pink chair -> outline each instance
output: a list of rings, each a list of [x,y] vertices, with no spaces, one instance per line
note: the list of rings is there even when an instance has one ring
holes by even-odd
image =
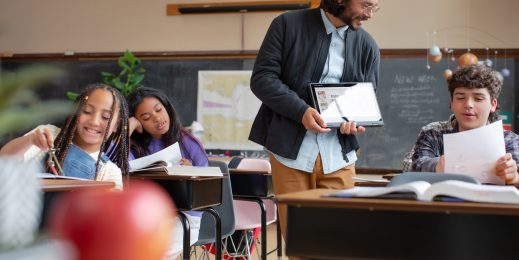
[[[274,201],[270,199],[258,199],[244,200],[235,196],[235,199],[233,200],[236,220],[235,230],[241,230],[245,232],[249,232],[249,234],[241,237],[240,241],[234,241],[228,238],[227,244],[227,248],[233,248],[234,253],[226,252],[232,254],[235,258],[242,257],[250,259],[254,244],[257,243],[257,236],[258,232],[261,227],[261,213],[260,202],[262,202],[266,210],[266,226],[277,221],[277,207]],[[248,170],[254,170],[271,172],[271,166],[269,161],[263,159],[249,158],[243,158],[237,166],[236,169]],[[258,257],[266,259],[266,229],[262,234],[262,241],[261,245],[262,249],[262,255],[260,256],[258,250]],[[281,248],[280,233],[278,230],[278,256],[281,257]],[[253,237],[253,242],[247,239]]]

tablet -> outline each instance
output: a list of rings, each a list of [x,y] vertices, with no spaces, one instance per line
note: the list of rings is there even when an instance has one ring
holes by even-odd
[[[373,84],[369,82],[355,83],[311,83],[307,86],[312,97],[313,106],[320,114],[325,121],[328,127],[332,128],[336,128],[346,121],[355,121],[359,126],[370,127],[383,126],[382,116],[377,101]]]

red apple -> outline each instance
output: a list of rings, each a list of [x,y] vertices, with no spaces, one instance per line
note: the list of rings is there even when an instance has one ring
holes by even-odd
[[[152,182],[133,182],[122,192],[99,190],[85,190],[63,194],[55,202],[51,209],[49,223],[49,232],[57,238],[70,241],[76,248],[79,259],[123,259],[127,260],[154,259],[163,259],[166,250],[170,243],[173,229],[174,205],[164,190]]]

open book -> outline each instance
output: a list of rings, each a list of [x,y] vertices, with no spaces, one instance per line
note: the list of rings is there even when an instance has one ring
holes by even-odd
[[[90,179],[81,178],[77,177],[74,177],[62,175],[55,175],[51,173],[37,173],[37,175],[36,176],[41,179],[64,179],[79,180],[83,180],[90,181]]]
[[[186,176],[202,176],[206,177],[215,176],[223,176],[223,175],[219,167],[199,167],[195,166],[173,165],[169,166],[163,165],[159,165],[158,163],[150,167],[145,168],[141,169],[131,170],[130,173],[137,174],[161,174],[165,175]]]
[[[179,165],[181,159],[181,155],[178,143],[169,146],[158,152],[129,162],[130,166],[130,173],[137,174],[158,174],[184,176],[223,176],[223,175],[219,167],[205,167],[187,166]]]
[[[400,185],[388,187],[356,187],[339,191],[325,195],[328,197],[341,197],[345,198],[356,197],[372,197],[385,198],[408,199],[414,199],[424,201],[431,201],[435,200],[444,201],[467,201],[493,203],[500,203],[519,204],[519,191],[516,187],[510,186],[482,185],[455,180],[448,180],[431,184],[425,181],[419,181],[411,182]]]
[[[165,166],[179,164],[182,158],[178,142],[177,142],[155,153],[133,160],[129,161],[130,172],[140,169],[149,168],[155,168],[159,166]]]

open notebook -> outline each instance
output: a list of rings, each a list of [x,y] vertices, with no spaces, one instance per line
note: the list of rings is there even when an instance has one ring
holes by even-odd
[[[366,127],[383,126],[383,122],[374,89],[373,84],[369,82],[357,83],[343,82],[345,83],[311,83],[307,86],[312,97],[314,107],[320,114],[325,121],[328,127],[334,128],[339,127],[344,121],[355,121],[357,125]]]

